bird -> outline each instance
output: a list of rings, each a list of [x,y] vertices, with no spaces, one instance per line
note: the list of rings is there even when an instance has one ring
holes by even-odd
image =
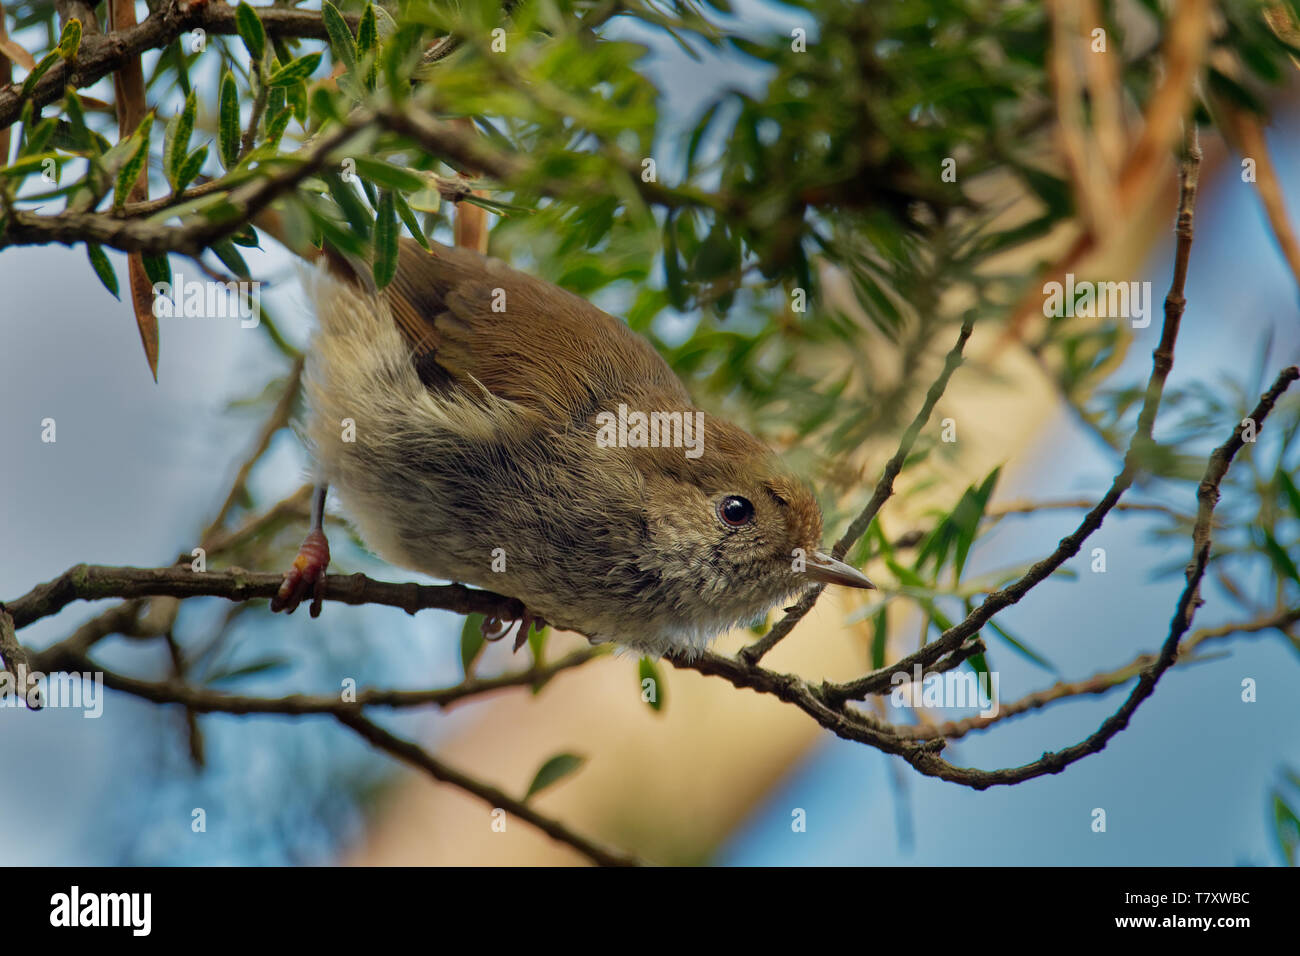
[[[873,588],[865,574],[822,549],[822,513],[813,492],[765,444],[735,425],[694,406],[684,385],[647,339],[578,295],[469,249],[401,239],[395,277],[380,291],[366,269],[337,254],[306,278],[318,322],[304,374],[306,417],[300,429],[318,469],[311,528],[271,607],[290,612],[311,594],[311,615],[319,614],[329,553],[322,524],[326,489],[330,488],[368,548],[393,565],[515,598],[527,611],[515,622],[490,621],[487,637],[516,627],[516,650],[532,626],[550,625],[647,655],[697,657],[721,632],[760,620],[779,604],[820,584]]]

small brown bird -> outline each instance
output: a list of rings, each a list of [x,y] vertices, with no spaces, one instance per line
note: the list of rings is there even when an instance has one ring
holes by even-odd
[[[321,473],[312,530],[272,607],[289,610],[314,591],[313,614],[318,613],[328,550],[320,523],[325,483],[332,486],[367,544],[390,563],[517,598],[527,609],[516,647],[534,620],[654,654],[700,652],[719,632],[756,619],[785,599],[820,582],[872,588],[861,572],[821,551],[822,516],[816,500],[767,447],[739,428],[694,408],[683,385],[649,343],[613,317],[573,294],[466,249],[434,245],[432,252],[403,239],[396,278],[378,295],[341,261],[314,279],[319,328],[308,362],[306,435]]]

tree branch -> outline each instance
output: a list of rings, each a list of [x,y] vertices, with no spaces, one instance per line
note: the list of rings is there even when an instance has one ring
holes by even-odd
[[[954,372],[961,363],[965,346],[973,330],[973,318],[963,322],[957,341],[947,355],[943,369],[928,391],[925,401],[904,434],[896,452],[886,464],[869,502],[836,543],[832,552],[833,557],[841,559],[866,530],[883,505],[893,493],[893,483]],[[823,590],[823,585],[818,585],[803,596],[766,635],[742,649],[739,656],[746,664],[755,665],[793,629],[815,604]]]
[[[1219,487],[1234,457],[1243,445],[1244,425],[1238,424],[1230,438],[1211,455],[1203,478],[1198,488],[1198,514],[1193,534],[1193,556],[1186,572],[1187,583],[1180,595],[1167,637],[1157,658],[1141,673],[1137,684],[1122,706],[1085,740],[1061,751],[1045,753],[1041,758],[1023,766],[994,771],[956,767],[932,753],[905,758],[922,773],[982,790],[994,785],[1013,785],[1042,775],[1058,773],[1074,762],[1102,750],[1113,737],[1126,728],[1136,710],[1152,693],[1158,681],[1177,660],[1180,638],[1190,627],[1196,608],[1200,602],[1199,589],[1210,555],[1212,514],[1219,497]],[[1249,416],[1258,431],[1280,395],[1300,376],[1300,368],[1292,366],[1283,370]]]
[[[269,599],[279,590],[283,574],[235,569],[195,572],[184,566],[149,568],[99,566],[80,564],[6,605],[18,631],[38,620],[57,613],[72,601],[163,596],[182,598],[214,596],[234,601]],[[353,605],[376,604],[400,608],[410,614],[427,609],[442,609],[461,614],[480,613],[508,620],[521,618],[524,606],[518,600],[457,584],[440,586],[376,581],[362,574],[326,576],[325,599]]]
[[[416,745],[393,734],[358,713],[337,715],[337,719],[375,747],[427,773],[439,781],[451,784],[485,802],[491,807],[503,809],[539,829],[554,839],[571,847],[599,866],[635,866],[641,863],[635,857],[607,848],[576,833],[557,821],[539,814],[523,801],[511,797],[498,788],[478,781],[447,765]]]
[[[183,33],[200,28],[211,34],[236,35],[235,8],[217,0],[166,0],[140,24],[128,30],[108,33],[88,33],[82,38],[74,66],[60,60],[37,83],[31,97],[38,107],[61,98],[68,86],[81,89],[116,71],[122,64],[148,50],[165,47]],[[279,7],[257,6],[257,13],[270,37],[294,37],[319,40],[328,40],[319,12]],[[0,128],[7,127],[18,119],[24,103],[20,85],[0,91]],[[355,32],[358,17],[348,16],[349,24]]]
[[[955,649],[981,629],[996,613],[1020,601],[1028,592],[1078,552],[1088,537],[1100,527],[1105,517],[1140,474],[1142,457],[1153,444],[1152,434],[1164,387],[1173,363],[1175,345],[1186,303],[1184,293],[1192,240],[1201,155],[1195,123],[1189,119],[1180,176],[1180,196],[1175,228],[1177,239],[1174,260],[1174,273],[1165,302],[1161,338],[1153,354],[1153,362],[1135,432],[1125,455],[1124,464],[1105,496],[1090,510],[1076,530],[1062,539],[1054,552],[1031,567],[1020,579],[1003,589],[992,593],[966,618],[943,633],[936,640],[900,661],[856,680],[826,687],[827,694],[835,700],[860,699],[889,690],[892,674],[898,670],[910,671],[914,665],[927,666]]]

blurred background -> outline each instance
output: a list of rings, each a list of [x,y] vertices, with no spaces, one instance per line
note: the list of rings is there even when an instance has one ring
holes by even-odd
[[[981,793],[918,775],[896,759],[834,737],[782,703],[662,664],[664,707],[656,712],[640,701],[637,657],[616,654],[560,676],[537,695],[521,689],[442,712],[384,714],[383,723],[514,794],[553,753],[583,755],[582,769],[536,798],[538,809],[657,862],[738,865],[1122,864],[1278,865],[1293,851],[1283,807],[1300,806],[1287,774],[1300,770],[1300,645],[1273,630],[1205,647],[1203,661],[1171,670],[1125,733],[1063,773]],[[486,806],[397,765],[327,718],[202,716],[204,767],[194,764],[183,712],[109,692],[101,720],[70,710],[0,710],[0,819],[21,822],[0,845],[0,864],[415,864],[570,863],[580,858],[517,821],[493,833]],[[0,598],[13,599],[79,562],[154,567],[187,552],[217,509],[266,412],[267,382],[283,380],[286,360],[263,331],[220,320],[164,319],[159,383],[144,375],[130,307],[107,298],[78,249],[12,248],[0,255],[6,341],[1,353]],[[1031,646],[1041,663],[991,639],[987,658],[1006,700],[1155,652],[1166,633],[1191,545],[1155,513],[1113,513],[1080,556],[997,621]],[[894,535],[1001,466],[992,505],[1026,499],[1098,498],[1107,488],[1120,460],[1023,351],[981,331],[946,398],[962,437],[940,480],[890,504],[881,518]],[[263,607],[231,618],[227,602],[208,598],[184,603],[175,627],[189,635],[226,634],[202,657],[205,683],[248,694],[335,693],[343,677],[371,687],[430,687],[459,681],[462,619],[451,614],[329,604],[320,618],[272,618]],[[1234,154],[1208,133],[1186,314],[1169,393],[1235,382],[1256,395],[1280,366],[1300,359],[1296,287]],[[602,32],[647,46],[639,66],[657,86],[663,167],[721,89],[762,96],[773,72],[736,50],[696,47],[697,59],[662,34],[616,17]],[[962,766],[1011,767],[1082,739],[1118,707],[1131,683],[1104,695],[1079,697],[955,741],[947,757]],[[859,675],[869,666],[871,633],[862,611],[828,596],[765,663],[815,679]],[[1043,556],[1077,523],[1081,511],[1053,510],[1002,518],[973,548],[966,578],[979,581]],[[293,257],[268,243],[246,255],[281,334],[305,348],[313,325]],[[1174,187],[1167,178],[1145,233],[1114,253],[1105,275],[1151,282],[1158,301],[1170,284]],[[1300,123],[1294,82],[1279,93],[1268,139],[1290,209],[1300,208]],[[249,481],[254,499],[275,502],[307,480],[308,464],[296,436],[281,430]],[[170,665],[161,643],[110,637],[96,651],[117,671],[162,678]],[[781,33],[809,22],[803,9],[746,0],[724,22],[747,34]],[[1145,384],[1160,308],[1104,377],[1103,390]],[[33,648],[56,642],[107,605],[77,603],[19,635]],[[336,534],[335,568],[398,581],[417,577],[383,565]],[[1130,494],[1189,514],[1196,506],[1188,482],[1150,481]],[[695,311],[663,310],[653,331],[669,348],[687,341],[702,320]],[[915,648],[921,614],[891,615],[891,653]],[[1208,628],[1234,617],[1215,584],[1195,623]],[[1228,436],[1232,416],[1205,428],[1194,447],[1207,451]],[[504,227],[499,244],[527,266],[527,236]],[[1262,442],[1252,454],[1296,466],[1296,450]],[[479,672],[512,668],[507,647],[490,646]],[[866,456],[868,488],[894,445],[883,442]],[[632,298],[612,287],[598,301],[624,315]],[[1106,573],[1091,572],[1093,545],[1107,549]],[[43,418],[57,420],[57,443],[39,441]],[[548,656],[583,642],[552,634]],[[1258,701],[1242,703],[1242,680],[1257,682]],[[1106,809],[1106,832],[1093,831],[1095,808]],[[191,829],[196,808],[206,812],[206,831]],[[744,634],[724,638],[720,650],[739,648]],[[1247,587],[1269,587],[1262,571]]]

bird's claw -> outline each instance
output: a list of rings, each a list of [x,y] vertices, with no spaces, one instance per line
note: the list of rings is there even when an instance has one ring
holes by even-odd
[[[531,628],[535,625],[539,631],[547,626],[546,621],[526,610],[518,620],[506,620],[493,616],[484,619],[481,626],[481,633],[486,641],[498,641],[508,635],[517,623],[518,626],[513,645],[513,651],[518,651],[526,641]]]
[[[310,531],[304,540],[290,570],[285,573],[281,586],[271,602],[271,610],[275,612],[284,611],[291,614],[310,593],[312,599],[309,611],[311,618],[319,616],[324,596],[326,573],[330,559],[328,543],[323,531],[318,528]]]

